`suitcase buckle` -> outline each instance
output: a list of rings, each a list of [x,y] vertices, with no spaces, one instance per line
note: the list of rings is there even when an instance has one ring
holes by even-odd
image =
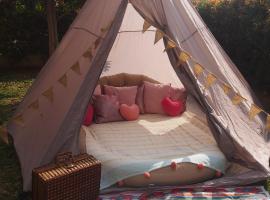
[[[65,167],[66,169],[70,169],[74,167],[75,166],[74,164],[74,160],[71,152],[66,152],[64,153],[60,153],[56,156],[55,163],[59,166]]]

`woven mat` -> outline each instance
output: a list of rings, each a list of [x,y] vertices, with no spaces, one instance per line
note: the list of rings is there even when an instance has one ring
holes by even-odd
[[[111,191],[110,193],[104,194],[100,196],[100,200],[157,200],[166,199],[202,200],[230,200],[234,199],[241,200],[266,200],[270,199],[268,192],[262,187],[256,186],[249,187],[245,187],[223,188],[224,187],[216,188],[198,188],[176,187],[166,187],[142,189],[126,191]]]

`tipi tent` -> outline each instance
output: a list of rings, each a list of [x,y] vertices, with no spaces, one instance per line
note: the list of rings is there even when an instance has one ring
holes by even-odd
[[[189,0],[116,0],[112,1],[104,0],[90,0],[85,3],[78,16],[71,26],[58,48],[41,71],[31,88],[18,108],[13,118],[8,125],[8,129],[14,140],[15,147],[20,160],[24,184],[24,190],[31,190],[31,170],[35,167],[51,162],[57,153],[63,151],[71,151],[75,154],[79,153],[79,132],[86,108],[101,74],[107,75],[122,72],[147,74],[162,82],[171,82],[176,85],[181,84],[177,77],[195,98],[206,115],[213,134],[220,148],[229,160],[250,168],[246,171],[240,171],[237,175],[225,177],[203,183],[209,185],[228,185],[247,184],[266,179],[269,175],[269,144],[264,135],[265,129],[263,116],[256,116],[254,120],[250,120],[249,112],[250,106],[258,104],[246,81],[212,35]],[[140,25],[144,19],[163,33],[165,45],[170,41],[174,42],[167,51],[168,56],[163,52],[164,46],[160,41],[156,46],[149,47],[155,36],[155,29],[151,28],[142,36]],[[218,78],[223,85],[213,84]],[[179,54],[181,59],[183,64],[179,65]],[[144,23],[144,28],[148,29],[148,24]],[[143,18],[138,19],[138,12]],[[181,54],[186,51],[190,54]]]

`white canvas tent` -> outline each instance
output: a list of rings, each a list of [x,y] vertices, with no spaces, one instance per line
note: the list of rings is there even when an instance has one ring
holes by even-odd
[[[247,104],[236,106],[232,104],[231,100],[218,85],[213,85],[206,90],[203,84],[203,78],[197,79],[192,70],[195,63],[190,60],[180,67],[177,63],[180,50],[184,50],[190,53],[194,59],[244,97],[251,103],[257,103],[255,98],[247,83],[210,32],[189,0],[98,0],[88,0],[66,34],[58,48],[39,74],[36,80],[15,113],[14,117],[9,124],[8,129],[14,140],[14,144],[20,160],[24,184],[24,190],[31,190],[31,170],[35,167],[51,162],[57,153],[63,151],[71,151],[75,154],[79,153],[79,132],[86,108],[91,97],[92,93],[105,66],[110,66],[109,70],[104,72],[104,75],[122,72],[146,74],[163,82],[172,82],[180,84],[176,77],[180,79],[191,95],[195,97],[200,106],[207,116],[213,134],[220,148],[230,161],[236,162],[250,168],[247,172],[240,172],[236,175],[210,181],[203,184],[212,185],[227,185],[246,184],[266,179],[269,175],[269,143],[263,136],[264,129],[263,120],[257,116],[256,121],[251,121],[247,114]],[[155,46],[150,42],[154,40],[155,29],[151,28],[142,36],[140,26],[144,20],[138,18],[138,13],[155,27],[165,32],[172,40],[176,42],[180,49],[172,49],[163,54],[164,45],[160,42]]]

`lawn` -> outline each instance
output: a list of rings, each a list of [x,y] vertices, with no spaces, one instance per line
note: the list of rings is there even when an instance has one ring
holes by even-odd
[[[0,126],[4,127],[14,111],[16,107],[23,97],[27,91],[36,76],[37,72],[31,71],[12,71],[8,72],[4,72],[0,73]],[[30,199],[30,195],[22,192],[22,179],[20,174],[20,170],[19,163],[17,158],[16,153],[12,145],[6,144],[0,139],[0,198],[2,200],[18,200],[16,199],[25,200]],[[265,105],[269,105],[270,99],[268,93],[266,95],[263,91],[257,91],[257,94],[265,104]],[[270,184],[266,184],[268,191],[270,188]]]

